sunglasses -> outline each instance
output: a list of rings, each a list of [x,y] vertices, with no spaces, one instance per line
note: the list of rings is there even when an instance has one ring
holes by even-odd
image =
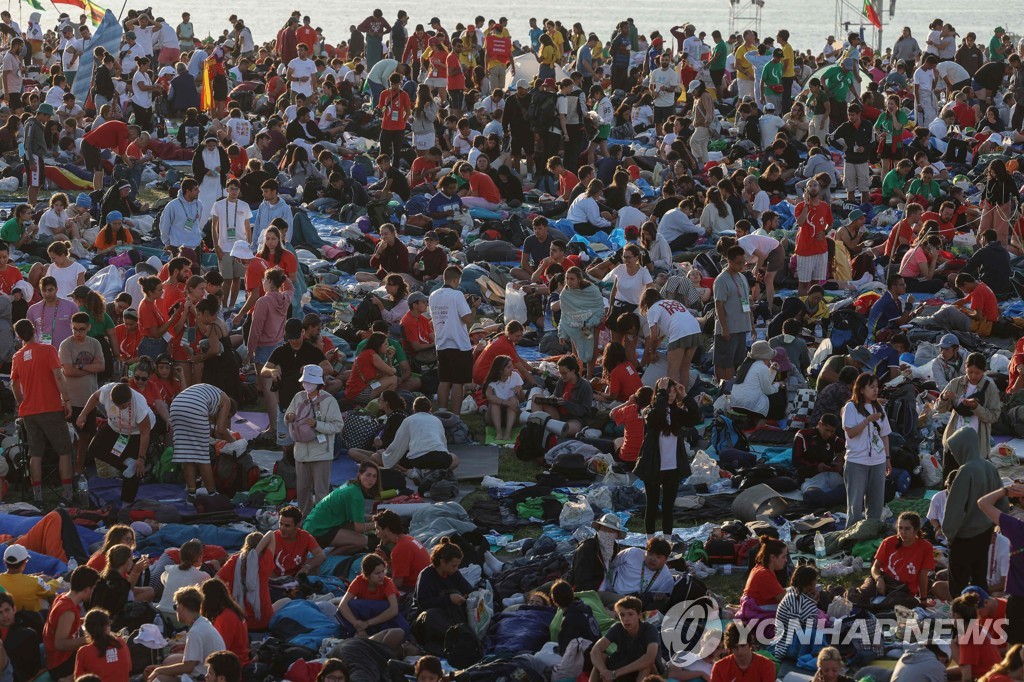
[[[138,375],[140,374],[135,374],[134,377],[133,377],[135,381],[139,382],[143,382],[148,381],[149,377],[148,375],[144,376]]]

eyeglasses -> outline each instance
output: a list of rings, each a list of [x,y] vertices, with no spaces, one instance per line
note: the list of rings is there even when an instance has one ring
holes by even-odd
[[[139,382],[143,382],[148,381],[149,377],[148,375],[146,376],[142,376],[136,373],[133,377],[135,381]]]
[[[88,331],[90,327],[86,326],[73,326],[72,328],[73,332],[79,333],[78,332],[84,333]]]

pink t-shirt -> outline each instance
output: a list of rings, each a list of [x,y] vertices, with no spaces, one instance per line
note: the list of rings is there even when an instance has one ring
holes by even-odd
[[[904,277],[909,278],[916,278],[922,276],[921,266],[927,264],[928,260],[927,254],[923,248],[911,248],[904,256],[901,264],[899,273]]]

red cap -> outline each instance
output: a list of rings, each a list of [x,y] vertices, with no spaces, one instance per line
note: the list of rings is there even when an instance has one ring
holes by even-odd
[[[547,78],[543,81],[542,85],[545,87],[555,87],[557,86],[556,82],[554,78]]]
[[[640,170],[639,166],[635,165],[630,165],[627,169],[631,179],[636,181],[640,176]]]

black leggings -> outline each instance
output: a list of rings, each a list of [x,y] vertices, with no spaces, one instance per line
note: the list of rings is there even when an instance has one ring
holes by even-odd
[[[106,462],[122,473],[129,461],[137,459],[139,455],[140,435],[131,435],[121,457],[114,454],[113,449],[120,435],[105,424],[96,433],[89,445],[87,453],[87,457]],[[134,503],[140,484],[140,479],[137,474],[129,478],[122,477],[122,493],[121,498],[123,502]]]
[[[674,518],[674,503],[677,495],[680,482],[680,475],[678,470],[660,472],[658,479],[654,480],[643,480],[646,498],[645,517],[645,532],[649,535],[653,534],[656,528],[660,502],[661,506],[662,530],[666,537],[672,533]]]
[[[139,126],[143,132],[152,132],[153,109],[151,108],[143,107],[133,102],[132,105],[132,111],[134,112],[135,120],[135,124]]]

